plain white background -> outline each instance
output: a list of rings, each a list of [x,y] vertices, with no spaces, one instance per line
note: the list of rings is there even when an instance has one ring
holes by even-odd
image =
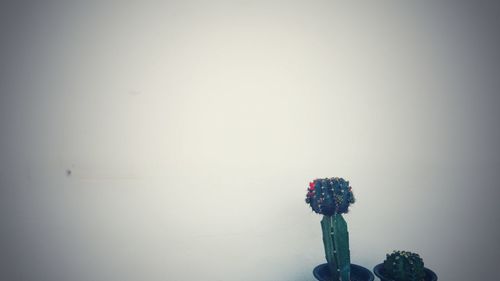
[[[96,281],[101,280],[238,280],[313,280],[311,269],[324,261],[319,215],[313,214],[304,202],[308,182],[314,178],[338,176],[350,180],[357,201],[345,217],[349,225],[352,261],[371,269],[394,249],[417,251],[442,280],[488,280],[500,261],[498,189],[499,155],[499,10],[492,1],[469,4],[428,1],[341,2],[337,1],[171,1],[160,4],[138,1],[134,3],[63,3],[1,4],[0,145],[0,280]]]

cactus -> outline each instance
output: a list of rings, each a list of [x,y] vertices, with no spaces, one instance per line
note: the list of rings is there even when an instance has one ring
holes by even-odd
[[[341,178],[326,178],[324,179],[316,179],[310,183],[306,197],[306,201],[311,207],[314,212],[324,215],[321,223],[325,255],[333,281],[350,281],[350,260],[349,243],[347,225],[341,213],[347,213],[349,205],[355,202],[349,182]]]
[[[422,258],[418,254],[407,251],[395,251],[392,253],[387,255],[385,260],[383,264],[385,275],[389,278],[395,281],[420,281],[424,280],[425,275],[424,268],[424,264]]]

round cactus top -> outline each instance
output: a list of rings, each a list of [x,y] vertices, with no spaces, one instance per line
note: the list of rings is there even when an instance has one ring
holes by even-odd
[[[305,201],[309,204],[314,212],[328,216],[338,214],[347,213],[350,205],[355,202],[355,200],[349,182],[341,178],[336,177],[332,178],[316,179],[310,182]]]

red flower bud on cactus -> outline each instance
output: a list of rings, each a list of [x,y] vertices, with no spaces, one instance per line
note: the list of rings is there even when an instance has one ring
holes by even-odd
[[[314,182],[310,182],[309,184],[310,188],[310,190],[314,190],[315,188],[315,183]]]

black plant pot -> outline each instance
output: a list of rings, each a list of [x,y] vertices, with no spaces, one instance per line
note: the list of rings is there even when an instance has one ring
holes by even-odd
[[[380,280],[385,281],[391,281],[393,280],[386,277],[385,278],[385,274],[383,265],[382,263],[377,265],[376,265],[373,270],[375,274]],[[438,279],[436,274],[431,270],[427,268],[424,267],[425,276],[424,279],[426,281],[435,281]]]
[[[370,270],[361,266],[355,264],[351,264],[351,269],[350,273],[351,281],[374,281],[374,276]],[[320,281],[331,281],[331,277],[328,265],[327,263],[316,266],[313,271],[313,274],[316,279]]]

